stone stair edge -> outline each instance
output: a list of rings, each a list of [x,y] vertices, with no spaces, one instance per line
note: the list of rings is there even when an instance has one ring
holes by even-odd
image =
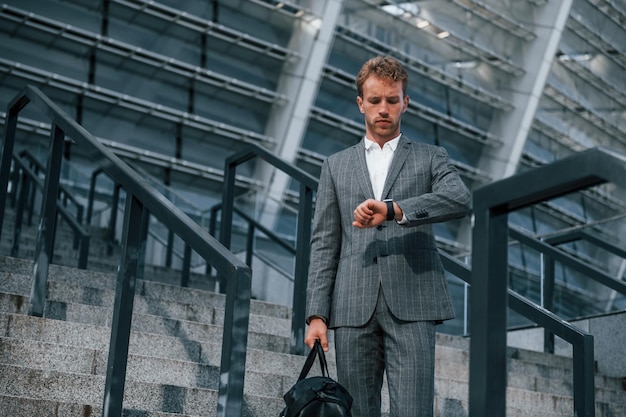
[[[96,256],[99,254],[90,254],[88,260],[88,266],[87,270],[97,274],[106,275],[113,275],[114,280],[117,267],[118,259],[115,255],[105,255],[108,260],[103,260],[101,256]],[[55,261],[50,263],[50,268],[55,268],[61,271],[65,269],[75,269],[82,272],[73,264],[77,262],[77,250],[70,248],[70,259],[72,264],[68,263],[64,262],[67,257],[62,251],[57,250],[55,253]],[[178,269],[169,268],[161,265],[147,264],[144,267],[144,272],[161,277],[174,274],[180,275],[182,271]],[[21,265],[22,271],[25,268],[32,268],[33,260],[26,256],[19,256],[15,257],[8,254],[2,254],[0,257],[4,257],[24,262],[26,265]],[[190,271],[190,281],[208,279],[209,277],[204,274]],[[89,265],[99,265],[104,268],[89,269]],[[57,246],[55,249],[62,249]],[[1,268],[3,263],[0,263]]]
[[[134,304],[134,314],[150,314],[143,310],[154,304],[163,309],[162,314],[153,314],[159,316],[184,319],[192,321],[196,319],[175,316],[175,311],[199,315],[197,320],[199,323],[214,324],[223,320],[226,308],[220,303],[207,303],[189,302],[182,297],[166,297],[158,298],[149,293],[145,295],[139,291],[135,293]],[[98,308],[110,309],[112,314],[115,297],[115,290],[99,289],[93,289],[98,299],[101,295],[102,301],[108,301],[101,304],[92,304],[78,300],[71,296],[67,296],[75,286],[70,286],[64,291],[65,284],[54,283],[48,290],[49,297],[48,301],[79,305],[92,305]],[[250,306],[250,322],[264,322],[269,321],[274,322],[277,329],[281,328],[286,330],[290,328],[291,318],[271,316],[272,311],[258,307]],[[89,295],[91,288],[87,287],[77,287],[84,297]],[[210,322],[202,322],[199,316],[210,317]]]
[[[438,345],[436,352],[437,356],[440,360],[453,361],[461,363],[467,359],[467,352],[460,349],[443,345],[442,347]],[[550,366],[550,364],[546,365],[525,361],[521,361],[515,358],[510,358],[511,361],[521,363],[522,365],[527,364],[530,366],[536,366],[540,365],[543,373],[553,370],[558,373],[563,371],[558,367]],[[103,329],[108,335],[110,331],[110,327],[102,326],[96,324],[67,322],[62,320],[58,320],[50,318],[41,318],[45,320],[53,320],[60,323],[72,323],[75,325],[86,326]],[[158,333],[154,333],[149,331],[133,330],[133,333],[137,332],[138,334],[151,335],[158,338],[168,338],[175,340],[181,336],[171,336]],[[613,381],[613,386],[618,385],[619,382],[609,378],[603,378],[598,381]],[[187,341],[201,343],[207,343],[207,340],[196,340],[191,338]],[[328,355],[329,363],[332,363],[333,355]],[[31,317],[18,314],[14,316],[27,317]],[[218,328],[221,326],[218,324],[213,324]],[[535,371],[530,375],[535,376]],[[249,349],[256,349],[254,348],[249,346]],[[250,333],[254,335],[254,330]],[[12,313],[4,313],[8,315]],[[186,321],[182,319],[178,321]]]
[[[44,315],[48,319],[94,325],[108,328],[110,333],[113,306],[107,307],[96,307],[86,304],[73,303],[51,302],[47,300]],[[133,317],[132,331],[141,331],[145,333],[164,334],[157,331],[146,330],[146,326],[150,326],[150,323],[158,322],[169,329],[195,329],[202,333],[211,332],[221,336],[223,326],[220,322],[211,323],[181,318],[172,318],[160,315],[134,312]],[[283,340],[285,345],[289,342],[287,335],[268,332],[266,320],[261,320],[265,317],[251,315],[249,327],[249,342],[251,337],[264,338],[271,338]],[[17,295],[23,301],[19,302],[13,299],[12,304],[20,304],[23,311],[3,311],[7,313],[13,313],[25,316],[28,297]],[[59,318],[56,313],[59,309],[71,317]],[[82,311],[89,315],[77,317],[78,311]],[[190,336],[184,339],[203,341]],[[7,294],[0,293],[0,300]],[[255,321],[255,317],[262,319]],[[98,320],[97,324],[94,320]]]
[[[93,339],[93,332],[103,332],[107,348],[110,337],[110,327],[95,324],[76,322],[54,319],[47,317],[39,317],[16,313],[0,311],[0,323],[10,326],[17,320],[38,321],[46,325],[50,325],[55,326],[55,331],[60,332],[65,329],[58,329],[59,326],[69,328],[70,332],[77,333],[85,333],[90,332],[89,339]],[[201,345],[207,344],[221,346],[221,343],[213,342],[206,340],[183,339],[179,336],[175,336],[132,329],[131,332],[131,343],[134,337],[138,339],[151,338],[172,343],[172,342],[191,343]],[[249,346],[247,350],[262,352],[266,352],[271,354],[290,355],[289,353],[279,352],[261,349]],[[80,343],[59,343],[71,346],[80,346],[87,347]],[[16,337],[9,335],[5,333],[12,331],[9,329],[4,329],[5,337]],[[48,341],[35,338],[23,339],[27,340]],[[91,346],[91,348],[100,348],[97,346]],[[7,320],[1,320],[4,316]],[[221,327],[216,325],[214,327]]]
[[[136,294],[134,302],[135,305],[142,303],[142,305],[149,304],[152,299],[164,305],[169,304],[178,308],[203,309],[207,309],[215,311],[218,317],[223,317],[224,308],[218,305],[204,305],[193,304],[165,299],[160,299]],[[59,303],[70,305],[74,305],[87,306],[96,308],[109,309],[112,311],[114,302],[99,305],[86,303],[72,300],[71,297],[63,298],[54,297],[52,298],[46,298],[46,303],[52,304]],[[251,320],[258,319],[271,320],[275,320],[280,323],[289,323],[292,321],[287,318],[272,317],[256,312],[251,312],[250,315]],[[29,299],[29,295],[23,293],[19,293],[7,291],[2,291],[1,294],[14,297],[21,297],[27,305]],[[114,298],[114,290],[104,290],[96,288],[95,291],[104,291],[113,292],[110,296]],[[205,324],[214,324],[212,323],[198,322]],[[83,288],[92,289],[89,287],[81,287]]]
[[[145,280],[139,284],[135,296],[135,303],[149,304],[151,300],[162,305],[169,304],[179,310],[183,308],[192,309],[212,309],[221,317],[224,311],[224,298],[219,294],[206,298],[207,302],[203,303],[196,297],[185,297],[185,291],[173,286],[165,285],[165,290],[173,289],[174,293],[170,296],[153,297],[160,287],[153,287],[151,283],[147,283],[153,288],[147,291],[143,291]],[[109,306],[102,304],[98,307],[113,307],[115,294],[115,289],[102,288],[77,285],[60,281],[50,280],[48,284],[48,294],[47,301],[54,302],[85,304],[77,302],[71,299],[70,294],[80,291],[84,294],[91,293],[92,295],[97,294],[99,298],[109,297]],[[290,317],[286,316],[288,309],[280,307],[274,308],[269,304],[250,303],[251,317],[275,320],[279,323],[290,323]],[[18,290],[4,288],[3,294],[18,296],[28,299],[29,295],[24,289]],[[54,294],[63,294],[60,297]]]
[[[22,320],[27,321],[49,323],[57,327],[66,327],[88,329],[83,332],[105,332],[106,337],[101,338],[100,342],[90,344],[83,341],[76,343],[71,343],[66,339],[53,341],[46,338],[25,338],[22,334],[14,335],[11,330],[5,330],[5,338],[53,344],[92,350],[100,350],[104,351],[108,349],[108,342],[109,328],[92,324],[84,324],[41,317],[35,317],[12,313],[0,313],[0,318],[4,316],[9,320]],[[161,345],[183,343],[187,342],[201,346],[203,351],[209,350],[221,352],[221,345],[215,342],[190,340],[180,341],[180,337],[140,331],[132,331],[131,336],[131,349],[133,349],[133,344],[146,339],[154,339],[153,343]],[[284,358],[294,357],[300,368],[306,357],[289,353],[270,351],[253,347],[248,347],[248,357],[253,357],[268,361],[275,357]],[[467,366],[464,362],[464,352],[454,348],[446,347],[437,347],[437,362],[443,363]],[[327,361],[332,372],[335,364],[334,348],[327,355]],[[62,332],[55,328],[57,334]],[[86,338],[91,340],[92,336]],[[150,356],[159,357],[154,355],[145,355]]]
[[[38,399],[46,399],[59,402],[79,401],[92,406],[101,406],[105,377],[97,375],[87,375],[49,371],[41,371],[19,366],[4,365],[4,374],[9,376],[13,384],[8,388],[0,383],[0,396],[22,396]],[[198,416],[208,413],[214,415],[217,404],[217,390],[205,388],[185,388],[164,384],[150,383],[133,380],[128,380],[124,392],[124,407],[138,410],[155,411],[163,412],[163,408],[176,408],[175,414]],[[261,409],[270,412],[259,415],[277,415],[285,405],[281,397],[244,393],[244,407]],[[16,391],[20,389],[24,381],[38,381],[36,388],[26,387],[24,395],[16,395],[8,391]],[[244,412],[244,416],[252,417],[260,414],[251,414]],[[39,398],[49,393],[52,397]],[[59,391],[59,385],[63,385],[64,389]],[[84,398],[81,394],[85,394],[89,398]],[[33,390],[37,392],[38,396],[34,395]],[[91,391],[87,386],[91,385]],[[92,393],[94,389],[98,392]]]
[[[566,408],[572,404],[570,397],[553,393],[547,393],[512,387],[507,387],[507,401],[512,408],[520,408],[519,405],[533,403],[532,399],[550,397],[550,402],[543,401],[535,403],[540,405],[532,407],[533,411],[540,412],[548,411],[553,412],[566,411]],[[282,399],[282,394],[288,390],[295,381],[295,377],[281,377],[284,384],[271,395],[267,395],[267,384],[262,380],[257,385],[259,392],[248,388],[245,392],[245,396],[272,398],[278,400]],[[461,392],[457,389],[437,390],[436,398],[461,401],[467,401],[467,385],[462,381],[456,381],[444,379],[438,379],[435,384],[440,387],[442,383],[448,387],[451,383],[461,386]],[[55,370],[44,370],[28,368],[30,372],[34,374],[39,373],[43,375],[53,375],[56,381],[82,379],[88,378],[97,379],[102,383],[103,375],[95,374],[81,374],[73,372],[63,372]],[[133,384],[143,384],[155,386],[160,385],[174,387],[176,391],[198,390],[217,391],[217,388],[205,387],[175,386],[170,384],[153,381],[146,381],[130,378],[126,381],[129,386]],[[11,369],[19,369],[23,367],[12,365],[0,365],[0,368],[4,367],[9,368],[8,374]],[[555,409],[542,407],[546,404]],[[247,378],[246,387],[250,384]],[[521,396],[521,400],[516,399]]]
[[[516,348],[510,348],[508,355],[514,355],[512,356],[518,355],[518,352],[522,351],[522,356],[524,356],[524,354],[523,349],[519,350]],[[518,357],[514,357],[516,358],[511,358],[520,361],[525,361],[526,359]],[[573,365],[573,361],[572,363],[571,358],[565,358],[568,359],[568,363],[569,363],[571,367]],[[70,266],[66,266],[65,268],[75,269],[74,267]],[[527,351],[532,353],[529,354],[531,355],[538,352],[533,351]],[[102,272],[102,274],[109,275],[112,273]],[[542,416],[545,415],[552,415],[550,414],[542,414]],[[510,417],[508,412],[507,411],[507,416],[509,416]],[[532,360],[530,360],[528,361],[532,363]],[[624,414],[621,415],[626,415],[626,413]],[[96,271],[92,271],[90,272],[94,272]],[[150,282],[152,282],[151,280]],[[166,285],[168,285],[167,283]],[[165,335],[164,337],[166,337]],[[540,351],[539,353],[541,353]],[[541,357],[540,355],[539,357]],[[548,361],[550,361],[549,359]],[[618,391],[617,389],[616,391]],[[557,415],[556,413],[555,415]],[[558,415],[560,415],[559,413]],[[51,266],[52,268],[52,265]],[[514,353],[511,353],[512,352]]]
[[[46,354],[45,349],[49,347],[51,351],[57,349],[60,354],[57,360],[64,361],[72,361],[78,357],[94,362],[89,369],[76,373],[87,374],[95,374],[104,375],[106,371],[106,363],[108,359],[108,350],[97,347],[87,347],[47,341],[33,340],[27,340],[19,338],[2,336],[0,340],[1,353],[5,356],[0,356],[0,363],[7,364],[6,355],[10,358],[15,356],[12,352],[19,352],[18,355],[27,355],[32,354],[39,362]],[[306,359],[304,356],[265,351],[258,349],[250,349],[246,356],[246,372],[254,373],[262,375],[271,375],[296,379]],[[154,354],[146,354],[134,349],[129,352],[129,361],[157,361],[170,362],[186,366],[202,366],[213,367],[219,370],[221,357],[209,358],[205,355],[200,358],[179,358],[168,356],[158,356]],[[277,369],[280,372],[259,371],[257,361],[265,361],[280,365]],[[208,355],[212,352],[218,352],[221,356],[221,345],[213,344],[213,350]],[[334,362],[328,361],[330,374],[335,374]],[[316,375],[320,373],[318,368],[314,368],[309,375]],[[47,369],[36,365],[33,369]],[[49,354],[52,358],[57,354],[53,352]],[[42,352],[37,354],[37,350]]]
[[[107,335],[102,342],[97,346],[84,346],[82,340],[77,343],[64,343],[70,346],[81,346],[89,348],[100,348],[104,342],[108,346],[110,327],[95,324],[75,322],[55,319],[47,317],[36,317],[18,313],[6,312],[0,312],[0,323],[5,323],[9,326],[17,321],[24,321],[28,322],[23,326],[55,326],[53,332],[57,334],[65,332],[68,327],[70,332],[90,335],[87,338],[91,340],[94,332],[103,332]],[[173,342],[180,341],[186,343],[218,345],[220,344],[205,340],[181,339],[177,336],[166,335],[138,330],[131,331],[131,339],[151,338]],[[436,356],[441,360],[450,361],[452,356],[452,360],[462,363],[467,352],[453,347],[437,345]],[[248,347],[248,350],[252,352],[285,355],[292,356],[288,353],[269,351],[253,347]],[[331,342],[331,347],[330,352],[326,354],[328,363],[332,366],[334,363],[334,348]],[[41,339],[31,338],[27,340],[33,340],[48,341]],[[12,331],[5,329],[5,333]],[[293,355],[304,358],[305,356]],[[73,338],[70,340],[77,340]]]
[[[103,283],[92,288],[115,291],[116,277],[114,273],[101,272],[97,271],[83,270],[73,267],[50,264],[48,282],[54,282],[77,286],[85,286],[80,283],[76,283],[72,280],[79,277],[90,283],[101,281],[107,281]],[[161,290],[176,291],[194,295],[191,300],[196,301],[205,296],[222,301],[226,298],[224,294],[196,288],[183,287],[163,282],[143,279],[137,281],[136,295],[147,292],[154,293]],[[286,318],[290,316],[291,308],[287,306],[271,303],[265,301],[252,299],[250,300],[251,306],[268,311],[276,311],[276,315]],[[30,272],[32,268],[32,261],[24,260],[20,258],[13,258],[4,256],[0,256],[0,271],[20,276],[28,281],[31,279],[27,274],[10,271],[5,268],[6,263],[3,258],[8,258],[20,262],[30,264],[29,269],[21,269],[25,272]],[[58,274],[66,273],[73,276],[69,279],[59,279]]]
[[[27,369],[65,374],[106,377],[108,352],[99,350],[72,348],[42,342],[28,344],[18,340],[0,339],[0,370],[4,366],[19,366],[30,358]],[[128,355],[126,382],[150,383],[192,389],[200,388],[217,390],[219,382],[220,364],[202,363],[181,359],[145,356],[138,354]],[[258,371],[247,365],[245,375],[244,393],[255,395],[265,393],[280,398],[293,383],[299,370],[297,366],[293,366],[290,374],[279,373],[268,371]]]
[[[48,359],[46,353],[55,351],[56,346],[62,347],[64,361],[83,361],[82,370],[73,369],[73,373],[103,375],[106,368],[107,352],[101,349],[76,346],[69,346],[61,344],[42,341],[31,342],[9,337],[0,338],[0,343],[3,347],[3,351],[7,349],[6,344],[22,353],[31,351],[33,356],[48,363],[55,357],[53,352]],[[305,357],[296,357],[292,355],[282,354],[283,358],[293,359],[290,364],[283,361],[278,369],[283,372],[276,372],[276,366],[270,370],[258,371],[254,369],[259,367],[251,362],[252,353],[247,358],[246,369],[247,387],[254,386],[267,390],[273,380],[274,394],[280,396],[293,383],[304,361]],[[156,381],[144,379],[136,375],[139,364],[150,369],[158,369],[160,364],[163,369],[177,369],[181,367],[187,369],[187,374],[200,375],[202,371],[193,371],[197,367],[211,367],[213,373],[219,372],[219,363],[199,362],[192,359],[147,355],[135,352],[129,355],[129,369],[128,378],[144,382],[163,383],[180,385],[170,381]],[[529,378],[542,379],[548,382],[531,384],[517,383],[510,383],[520,378],[514,378],[509,379],[509,387],[524,390],[566,396],[570,395],[568,384],[558,379],[553,380],[537,376]],[[467,384],[467,366],[460,364],[448,372],[440,372],[441,361],[438,361],[437,383],[455,381],[461,384]],[[614,403],[621,403],[614,400],[617,392],[605,390],[601,387],[596,387],[597,397],[604,397]],[[44,367],[31,364],[30,369],[51,370],[61,372],[68,367],[59,368],[57,364],[50,367]],[[1,363],[13,365],[18,363],[7,362],[5,357]],[[310,375],[316,375],[315,367]],[[526,388],[533,384],[533,389]],[[466,374],[460,378],[464,370]],[[332,362],[329,367],[334,368]],[[90,362],[98,362],[94,365]],[[334,374],[333,368],[330,374]],[[152,379],[157,376],[151,375]],[[560,387],[565,384],[565,388]]]
[[[0,414],[15,417],[49,417],[52,415],[56,415],[64,417],[81,417],[102,415],[102,406],[95,406],[70,402],[66,402],[42,399],[1,395],[0,393]],[[136,410],[124,408],[122,412],[123,417],[193,417],[187,414],[159,412],[155,411],[147,412],[143,410]]]
[[[539,413],[543,416],[553,413],[557,415],[571,413],[574,401],[569,397],[556,394],[537,392],[522,389],[507,387],[507,417],[510,410],[518,409],[534,413]],[[18,372],[31,374],[27,377],[32,380],[34,375],[41,374],[43,379],[52,378],[56,381],[61,381],[65,378],[72,380],[97,379],[102,386],[104,377],[96,375],[83,375],[51,371],[45,372],[17,366],[7,366]],[[272,401],[276,407],[275,412],[282,410],[282,396],[259,395],[247,393],[243,396],[249,400],[253,398],[260,399],[264,401]],[[169,390],[186,397],[189,392],[203,392],[215,396],[217,391],[209,388],[190,388],[169,386]],[[156,388],[161,391],[158,387],[164,384],[127,380],[128,391],[125,391],[125,396],[129,397],[129,392],[137,392],[136,387]],[[456,398],[437,394],[436,399],[466,402],[466,398]],[[542,397],[549,397],[550,401],[535,401]],[[548,404],[548,409],[535,406],[538,404]],[[125,403],[129,402],[134,405],[132,398],[126,398]],[[61,398],[54,398],[55,401],[65,401]],[[186,410],[181,410],[181,413],[186,413]],[[153,411],[149,408],[145,407],[149,411]],[[533,416],[527,413],[523,415]],[[0,391],[0,395],[5,394]]]

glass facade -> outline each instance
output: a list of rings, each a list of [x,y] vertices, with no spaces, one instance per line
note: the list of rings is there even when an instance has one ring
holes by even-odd
[[[12,0],[3,2],[0,13],[0,103],[6,104],[28,83],[39,88],[114,152],[151,178],[205,226],[212,206],[221,200],[224,159],[251,144],[263,146],[317,178],[323,158],[356,142],[363,134],[363,121],[355,102],[354,78],[364,60],[378,54],[390,54],[404,62],[410,74],[410,106],[403,120],[403,133],[413,140],[444,146],[471,189],[599,145],[626,154],[626,60],[624,53],[626,6],[624,1],[576,0],[571,1],[509,0],[414,2],[357,0],[274,1],[270,0],[99,0]],[[609,244],[608,248],[583,240],[558,244],[566,253],[620,281],[625,278],[626,259],[610,247],[624,248],[626,193],[607,184],[512,213],[509,223],[545,240],[568,230],[581,229]],[[288,241],[295,237],[295,214],[287,208],[294,204],[296,184],[281,182],[262,162],[252,162],[237,169],[241,207]],[[626,309],[625,298],[563,265],[555,265],[554,311],[568,319]],[[256,237],[255,276],[255,297],[290,305],[293,259],[261,233]],[[540,254],[512,240],[510,248],[510,288],[541,304],[544,264]],[[435,227],[441,249],[468,263],[471,256],[471,221],[470,217]],[[64,179],[84,194],[95,165],[68,140]],[[48,127],[39,125],[37,113],[19,121],[20,146],[43,159]],[[450,284],[458,319],[445,325],[444,331],[464,333],[466,285],[451,275]],[[233,250],[240,253],[245,242],[245,226],[239,218],[242,233]],[[523,325],[525,321],[512,315],[511,326]],[[110,193],[110,185],[102,183],[102,194]],[[267,202],[279,195],[277,205]]]

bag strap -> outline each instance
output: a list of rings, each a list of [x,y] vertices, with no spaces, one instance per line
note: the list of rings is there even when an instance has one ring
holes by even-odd
[[[317,339],[313,348],[310,352],[306,360],[299,377],[298,381],[305,379],[309,372],[314,362],[316,357],[319,357],[320,364],[322,375],[327,378],[329,375],[328,367],[324,352],[320,342]]]

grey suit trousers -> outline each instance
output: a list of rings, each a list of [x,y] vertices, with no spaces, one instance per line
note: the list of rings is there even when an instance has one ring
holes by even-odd
[[[435,342],[435,324],[430,321],[402,321],[393,316],[387,305],[381,287],[375,313],[365,326],[357,327],[343,327],[335,329],[336,358],[338,381],[347,388],[354,398],[352,417],[381,417],[381,390],[383,382],[383,374],[386,369],[390,401],[390,417],[433,417]]]

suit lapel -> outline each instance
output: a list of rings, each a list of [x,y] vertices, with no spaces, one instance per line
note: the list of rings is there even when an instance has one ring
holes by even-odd
[[[370,179],[365,156],[365,149],[363,139],[353,146],[352,157],[353,165],[355,168],[355,174],[361,190],[366,197],[367,198],[374,198],[372,185]]]
[[[390,197],[393,198],[393,196],[389,196],[390,191],[404,164],[409,154],[411,147],[411,142],[402,135],[395,152],[390,166],[388,172],[383,189],[382,196],[383,199]]]

